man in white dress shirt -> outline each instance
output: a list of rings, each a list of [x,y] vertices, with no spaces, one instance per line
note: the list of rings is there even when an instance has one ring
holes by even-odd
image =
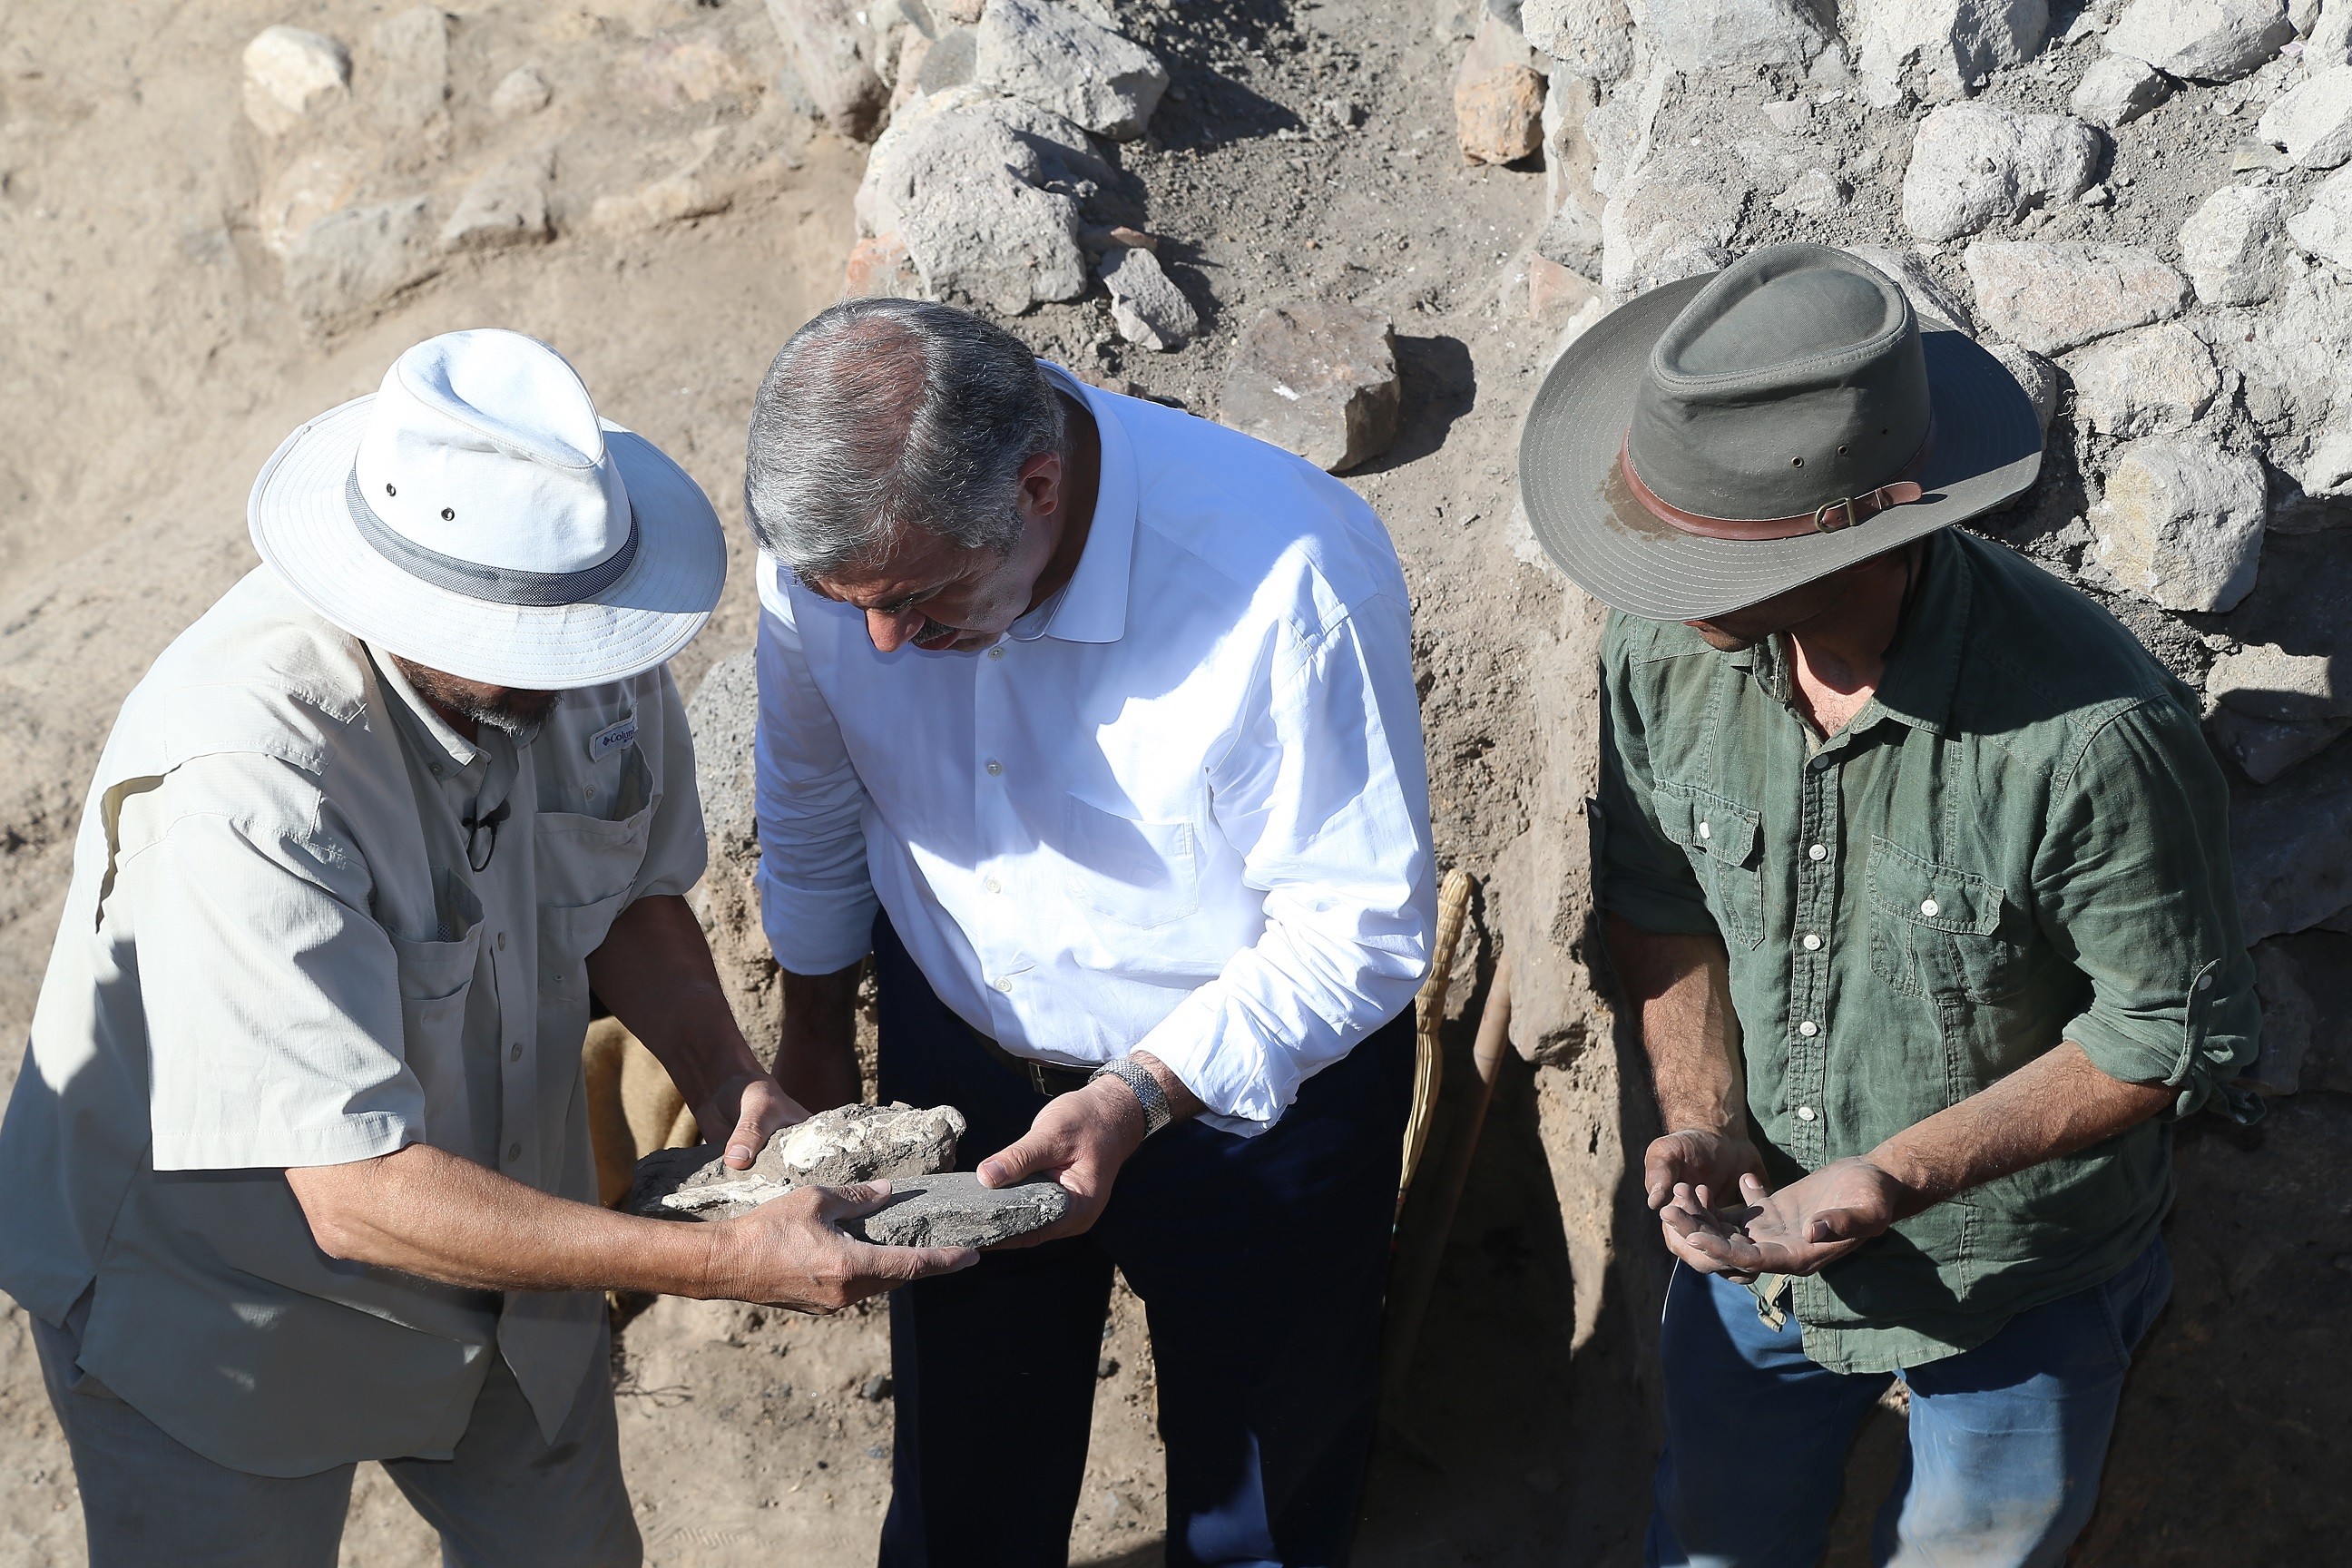
[[[781,1081],[811,1110],[856,1098],[850,1016],[857,965],[871,947],[879,974],[882,1096],[962,1108],[983,1182],[1053,1174],[1076,1199],[1063,1225],[954,1279],[920,1283],[892,1300],[898,1437],[885,1564],[1062,1564],[1077,1497],[1113,1267],[1149,1305],[1168,1459],[1169,1563],[1338,1563],[1347,1556],[1371,1430],[1380,1302],[1411,1076],[1411,999],[1427,964],[1434,886],[1406,589],[1385,530],[1353,491],[1279,449],[1168,408],[1087,388],[994,327],[943,305],[862,299],[820,314],[776,356],[751,421],[746,508],[762,547],[759,789],[763,922],[787,977]]]

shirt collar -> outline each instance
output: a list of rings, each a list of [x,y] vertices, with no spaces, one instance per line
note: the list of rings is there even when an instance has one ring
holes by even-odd
[[[1921,573],[1874,700],[1887,715],[1918,729],[1942,734],[1948,725],[1962,662],[1972,579],[1960,550],[1941,532],[1927,536],[1922,554]]]
[[[370,642],[366,646],[382,685],[396,699],[393,707],[395,720],[409,731],[411,739],[424,745],[427,751],[444,752],[460,770],[469,766],[483,756],[483,750],[459,734],[416,692],[388,651]]]
[[[1087,542],[1071,579],[1055,596],[1014,625],[1011,635],[1024,639],[1043,635],[1070,642],[1106,643],[1118,641],[1124,633],[1140,496],[1135,458],[1123,425],[1108,398],[1050,361],[1039,361],[1051,384],[1082,403],[1092,416],[1100,437],[1100,467],[1096,500]]]

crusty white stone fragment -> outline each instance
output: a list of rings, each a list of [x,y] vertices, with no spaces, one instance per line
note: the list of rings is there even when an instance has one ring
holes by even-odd
[[[991,0],[978,26],[975,81],[1049,110],[1092,132],[1118,141],[1140,137],[1170,80],[1168,69],[1152,52],[1067,6],[1046,0]]]
[[[1903,217],[1906,226],[1923,240],[1940,241],[1975,233],[1996,220],[2018,217],[2031,207],[2070,200],[2091,185],[2102,150],[2100,133],[2071,116],[2013,113],[1990,105],[1966,102],[1945,105],[1928,114],[1919,126],[1903,186]]]
[[[320,110],[348,92],[352,67],[347,47],[333,37],[285,25],[268,26],[249,42],[243,53],[243,110],[249,121],[266,133],[282,136]]]
[[[2277,292],[2283,279],[2285,193],[2267,186],[2231,185],[2214,190],[2184,223],[2179,237],[2182,262],[2200,300],[2209,305],[2242,306],[2268,300]]]
[[[2207,409],[2221,390],[2221,376],[2206,344],[2179,321],[2168,321],[2105,338],[2074,353],[2064,365],[2075,386],[2077,426],[2105,436],[2130,439],[2186,430]]]
[[[513,119],[534,113],[547,106],[551,98],[551,87],[535,68],[527,66],[517,68],[502,79],[490,97],[490,108],[500,119]]]
[[[2352,160],[2352,66],[2338,66],[2317,72],[2284,93],[2263,112],[2258,123],[2258,134],[2284,150],[2295,167],[2330,170]]]
[[[2271,58],[2294,34],[2283,0],[2133,0],[2104,37],[2106,50],[2137,58],[2171,77],[2210,82],[2230,81],[2249,74]]]
[[[626,1205],[631,1211],[657,1217],[725,1218],[802,1187],[846,1185],[945,1172],[951,1164],[967,1122],[952,1107],[923,1108],[894,1103],[886,1106],[849,1105],[827,1110],[774,1134],[748,1170],[731,1171],[712,1147],[659,1151],[641,1161]]]
[[[2105,54],[2088,68],[2069,100],[2073,112],[2086,122],[2110,131],[2138,119],[2166,100],[2173,90],[2170,80],[2145,62],[2126,55]]]
[[[2264,519],[2265,483],[2261,463],[2245,454],[2228,451],[2200,434],[2155,437],[2127,448],[2108,474],[2104,497],[2088,520],[2097,542],[2098,560],[2124,588],[2172,611],[2225,612],[2245,597],[2256,580]]]
[[[2058,353],[2104,336],[2175,316],[2186,306],[2189,291],[2186,279],[2153,256],[2135,248],[2088,244],[1979,240],[1969,246],[1962,261],[1976,295],[1977,315],[1980,325],[2000,337],[2042,354]]]

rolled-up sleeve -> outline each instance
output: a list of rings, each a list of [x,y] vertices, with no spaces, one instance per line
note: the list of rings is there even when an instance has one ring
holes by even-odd
[[[1242,714],[1234,742],[1211,771],[1213,806],[1219,828],[1244,858],[1244,881],[1264,893],[1265,931],[1139,1040],[1204,1102],[1210,1125],[1247,1137],[1268,1130],[1294,1100],[1300,1085],[1409,1005],[1428,966],[1435,903],[1426,778],[1405,605],[1374,598],[1311,637],[1285,637],[1254,710]]]
[[[368,873],[305,774],[268,758],[208,758],[184,766],[139,804],[154,826],[139,848],[119,860],[110,902],[135,933],[147,1038],[152,1165],[159,1171],[293,1167],[346,1163],[390,1152],[424,1137],[425,1093],[404,1057],[399,980],[392,941],[368,910]]]
[[[757,878],[763,928],[780,965],[789,973],[830,974],[856,962],[868,951],[877,904],[867,867],[863,821],[867,801],[833,713],[811,676],[786,587],[780,584],[763,595],[757,658],[760,705],[756,741],[758,830],[761,852]]]
[[[2152,699],[2110,717],[2056,780],[2049,827],[2035,859],[2034,880],[2042,927],[2056,947],[2089,981],[2090,1001],[2063,1028],[2101,1070],[2121,1080],[2165,1084],[2179,1089],[2175,1113],[2185,1114],[2219,1095],[2241,1110],[2231,1081],[2256,1055],[2260,1010],[2235,902],[2228,847],[2226,784],[2191,716],[2172,701]]]
[[[1634,662],[1628,655],[1629,622],[1613,614],[1603,654],[1600,791],[1602,823],[1601,906],[1641,931],[1664,934],[1713,935],[1720,932],[1689,860],[1661,831],[1654,805],[1646,721],[1633,687]]]

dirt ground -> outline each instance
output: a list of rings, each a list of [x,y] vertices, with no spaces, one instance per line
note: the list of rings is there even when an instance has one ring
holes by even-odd
[[[433,331],[495,322],[545,337],[578,363],[604,411],[677,455],[710,493],[731,530],[734,571],[720,615],[677,665],[682,686],[751,641],[753,603],[740,512],[741,433],[751,391],[774,347],[836,291],[864,151],[817,129],[771,88],[782,54],[756,0],[452,2],[450,109],[437,129],[394,134],[353,107],[331,132],[361,152],[362,197],[454,190],[514,151],[557,149],[551,244],[456,260],[381,313],[318,338],[295,320],[257,215],[295,153],[263,140],[237,111],[238,50],[264,25],[288,21],[346,38],[364,80],[369,28],[394,8],[345,0],[131,0],[100,8],[19,0],[0,16],[0,1038],[21,1038],[54,926],[82,789],[119,699],[163,644],[251,564],[242,500],[261,461],[299,420],[373,386],[397,351]],[[1178,88],[1104,203],[1165,237],[1168,268],[1203,309],[1202,340],[1172,357],[1117,345],[1101,300],[1045,308],[1015,325],[1045,352],[1210,413],[1230,341],[1263,303],[1321,292],[1387,307],[1404,370],[1405,427],[1389,454],[1350,478],[1389,521],[1412,584],[1441,854],[1484,875],[1525,825],[1533,767],[1520,634],[1560,616],[1558,584],[1517,553],[1508,524],[1517,421],[1567,313],[1529,316],[1521,267],[1544,208],[1539,168],[1465,169],[1453,149],[1452,60],[1423,0],[1120,5],[1117,9],[1176,67]],[[1359,1559],[1374,1566],[1636,1563],[1654,1436],[1645,1338],[1661,1266],[1653,1235],[1627,1212],[1620,1152],[1647,1137],[1647,1110],[1617,1043],[1542,1073],[1507,1061],[1405,1391],[1385,1414]],[[2252,1136],[2201,1124],[2184,1133],[2174,1250],[2182,1282],[2130,1386],[2102,1509],[2078,1563],[2302,1564],[2342,1557],[2352,1504],[2336,1480],[2348,1437],[2341,1347],[2352,1239],[2352,1102],[2330,1091],[2286,1102]],[[667,1300],[628,1326],[617,1359],[625,1463],[654,1563],[739,1563],[750,1551],[810,1568],[868,1562],[887,1489],[887,1337],[878,1310],[824,1321]],[[1136,1302],[1114,1304],[1074,1563],[1156,1563],[1161,1511],[1150,1358]],[[78,1504],[18,1310],[0,1312],[0,1568],[81,1563]],[[713,131],[731,148],[725,210],[646,231],[608,232],[587,221],[593,203],[688,164]],[[434,1546],[379,1472],[362,1468],[343,1558],[348,1568],[422,1568]],[[1888,1414],[1856,1446],[1853,1496],[1831,1562],[1862,1563],[1870,1495],[1890,1479],[1903,1426]],[[2336,1037],[2352,1013],[2352,939],[2316,935],[2303,958]],[[541,114],[504,122],[483,108],[499,79],[530,62],[555,89]],[[1462,1098],[1481,984],[1466,985],[1448,1030],[1449,1107]],[[729,62],[688,81],[669,69],[683,40]],[[1406,1216],[1408,1239],[1428,1226],[1426,1188]]]

